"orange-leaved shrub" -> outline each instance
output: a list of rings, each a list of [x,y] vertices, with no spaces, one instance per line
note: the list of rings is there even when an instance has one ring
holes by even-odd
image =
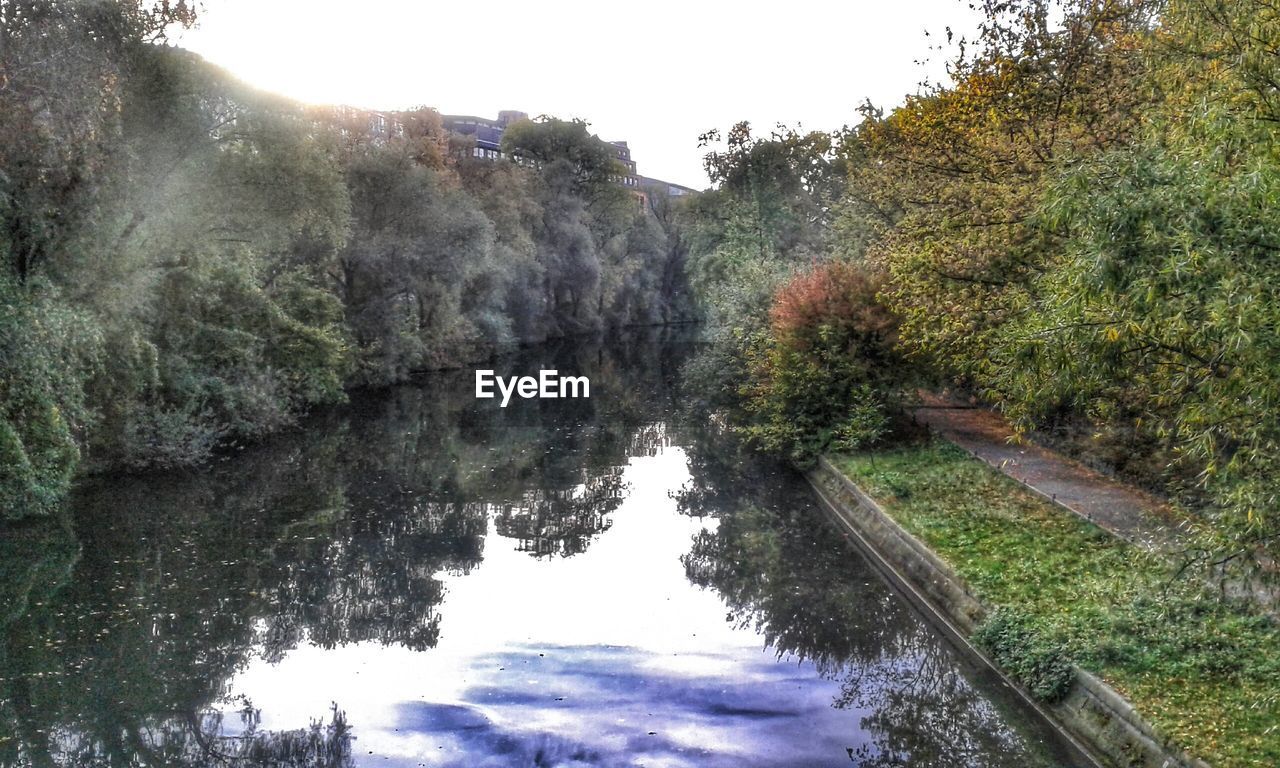
[[[750,419],[745,431],[755,444],[805,465],[828,447],[846,451],[873,441],[884,433],[911,379],[909,365],[896,347],[898,319],[878,298],[884,277],[869,265],[857,262],[835,261],[818,264],[795,275],[776,292],[770,311],[769,334],[750,350],[749,379],[742,388]]]

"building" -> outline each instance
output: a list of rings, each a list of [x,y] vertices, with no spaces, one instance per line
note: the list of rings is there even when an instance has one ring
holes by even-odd
[[[498,113],[497,120],[465,115],[441,115],[445,129],[457,134],[474,138],[474,145],[471,152],[474,157],[495,160],[505,157],[501,147],[502,136],[507,126],[516,121],[529,118],[527,113],[514,110],[503,110]],[[637,173],[637,166],[626,141],[612,141],[607,143],[613,150],[617,160],[627,169],[625,173],[612,177],[614,183],[632,190],[643,206],[647,195],[660,191],[670,197],[677,197],[695,193],[693,189],[642,176]]]
[[[627,170],[627,174],[612,177],[613,181],[625,187],[638,189],[640,185],[639,178],[636,174],[636,163],[632,160],[629,148],[626,141],[607,142],[615,151],[616,158]]]
[[[649,177],[641,176],[638,177],[641,187],[648,189],[661,191],[669,197],[681,197],[698,193],[698,190],[672,183]]]
[[[487,159],[497,159],[504,156],[501,150],[501,139],[507,125],[529,117],[526,113],[513,110],[502,110],[496,120],[467,115],[442,115],[442,120],[445,128],[453,133],[474,138],[475,145],[471,153],[476,157]]]

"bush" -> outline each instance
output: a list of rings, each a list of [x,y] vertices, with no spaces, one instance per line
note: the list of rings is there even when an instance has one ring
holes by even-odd
[[[1015,610],[1002,608],[992,613],[975,632],[973,639],[976,644],[988,652],[996,663],[1041,700],[1051,703],[1061,700],[1069,692],[1075,676],[1074,666],[1063,648],[1048,637],[1047,633],[1026,616]]]
[[[0,520],[46,515],[53,511],[69,486],[80,454],[75,436],[88,418],[84,405],[83,385],[93,366],[99,338],[87,329],[84,316],[67,308],[45,285],[20,288],[0,276]]]
[[[878,299],[881,278],[866,265],[847,262],[830,262],[798,274],[776,291],[770,311],[769,332],[748,350],[748,381],[743,387],[750,421],[745,431],[755,444],[805,465],[828,446],[848,451],[875,441],[887,429],[890,414],[899,408],[909,379],[907,364],[895,349],[897,319]]]
[[[136,406],[126,418],[120,442],[119,462],[132,469],[165,469],[200,464],[209,458],[226,431],[214,424],[208,413],[195,414],[180,409]]]

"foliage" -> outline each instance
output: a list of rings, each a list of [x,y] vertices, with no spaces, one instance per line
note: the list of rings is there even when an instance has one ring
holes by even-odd
[[[586,123],[548,119],[511,126],[511,160],[476,160],[433,109],[419,108],[396,114],[397,131],[375,132],[359,110],[307,107],[254,90],[184,51],[160,45],[167,29],[195,18],[187,3],[55,2],[0,2],[0,342],[6,354],[0,362],[0,503],[9,518],[48,513],[64,493],[82,452],[94,467],[170,467],[201,463],[221,446],[256,438],[290,424],[312,407],[345,400],[347,387],[399,382],[418,370],[459,365],[515,342],[689,317],[680,223],[671,208],[641,210],[634,193],[618,184],[617,149],[588,133]]]
[[[854,440],[876,431],[882,393],[871,386],[864,362],[849,354],[860,354],[852,316],[827,316],[825,307],[815,313],[813,334],[826,334],[820,344],[796,346],[776,338],[770,319],[772,308],[807,278],[796,276],[807,267],[816,275],[851,274],[838,265],[833,273],[815,265],[828,254],[831,199],[839,192],[840,172],[829,135],[780,129],[766,138],[754,136],[748,123],[738,123],[723,137],[715,130],[702,136],[707,172],[721,186],[694,199],[680,212],[687,233],[689,282],[712,326],[712,343],[691,367],[691,377],[707,395],[709,405],[732,411],[737,422],[758,445],[804,462],[832,440],[835,431],[855,427],[867,433],[847,435]],[[865,291],[852,300],[879,304]]]
[[[722,137],[715,129],[700,137],[700,144],[708,149],[704,162],[709,177],[726,191],[733,203],[723,236],[729,256],[750,256],[760,260],[771,258],[801,258],[821,253],[824,246],[831,202],[838,196],[842,167],[833,150],[833,137],[821,132],[801,133],[794,129],[779,128],[767,138],[754,136],[748,123],[742,122],[733,126],[723,137],[724,149],[715,149]]]
[[[1058,402],[1086,412],[1098,423],[1132,419],[1173,444],[1180,460],[1201,473],[1215,501],[1220,532],[1229,533],[1228,552],[1242,553],[1273,536],[1280,525],[1280,509],[1270,488],[1280,457],[1274,404],[1280,394],[1279,339],[1276,335],[1277,285],[1273,237],[1280,173],[1270,149],[1232,131],[1231,124],[1213,115],[1204,115],[1203,138],[1183,147],[1150,146],[1102,158],[1064,179],[1052,200],[1050,224],[1072,231],[1069,261],[1041,281],[1043,298],[1033,316],[1019,326],[992,361],[1010,412],[1030,421]]]
[[[79,456],[76,431],[85,428],[88,417],[84,401],[83,383],[96,364],[99,340],[85,321],[85,317],[62,306],[48,287],[33,285],[20,287],[0,276],[0,520],[52,512],[68,488]]]
[[[48,269],[105,328],[108,347],[122,353],[89,382],[88,394],[100,417],[99,428],[88,437],[96,458],[137,467],[182,465],[204,460],[220,439],[252,438],[281,427],[312,404],[341,400],[349,356],[340,300],[325,285],[337,249],[346,238],[349,207],[341,175],[321,143],[267,100],[234,90],[221,75],[193,58],[156,48],[136,55],[121,112],[122,135],[96,214]],[[92,269],[103,282],[91,292],[82,277]]]
[[[975,630],[972,640],[991,654],[993,660],[1040,699],[1051,703],[1059,701],[1068,693],[1075,678],[1074,668],[1061,649],[1044,637],[1044,632],[1035,626],[1032,619],[1013,610],[1001,608],[995,611]]]
[[[509,321],[512,336],[519,341],[534,341],[547,336],[548,300],[542,287],[546,284],[546,267],[539,261],[534,231],[543,215],[543,208],[536,195],[537,179],[523,167],[512,163],[496,163],[473,159],[459,162],[457,171],[462,188],[470,195],[493,226],[493,259],[504,266],[505,284],[498,289],[503,293],[502,315]]]
[[[102,2],[53,2],[49,0],[7,0],[0,8],[0,230],[3,234],[3,264],[7,273],[21,284],[34,275],[64,247],[76,224],[92,214],[98,189],[118,135],[121,82],[145,42],[159,40],[171,25],[190,25],[195,19],[194,5],[182,0],[157,4],[138,0],[113,0]]]
[[[802,134],[793,130],[779,130],[767,138],[754,136],[746,122],[735,125],[724,137],[724,149],[716,149],[722,138],[717,130],[703,135],[700,143],[709,149],[705,163],[709,175],[721,187],[691,202],[687,215],[691,245],[690,264],[693,286],[703,297],[709,318],[722,327],[744,330],[755,328],[764,318],[763,310],[777,285],[775,279],[826,255],[829,207],[841,174],[832,152],[832,137],[818,133]]]
[[[973,380],[992,345],[991,335],[1024,310],[1034,277],[1052,267],[1059,251],[1055,240],[1032,221],[1048,179],[1063,162],[1126,142],[1137,125],[1150,90],[1134,85],[1144,63],[1135,42],[1144,36],[1149,18],[1144,2],[1028,0],[980,3],[984,21],[976,40],[965,43],[951,66],[952,83],[914,96],[887,115],[869,106],[863,109],[865,120],[849,137],[844,151],[851,158],[846,219],[873,231],[870,257],[884,264],[892,279],[885,295],[903,319],[903,345],[950,373]]]
[[[1280,758],[1274,726],[1280,716],[1276,659],[1280,657],[1280,633],[1274,620],[1251,606],[1231,601],[1196,580],[1173,579],[1172,564],[1101,530],[1037,496],[948,443],[930,442],[835,457],[835,463],[878,501],[894,519],[941,556],[989,609],[998,609],[982,635],[1005,654],[1003,661],[1024,669],[1024,681],[1054,692],[1063,660],[1070,659],[1115,687],[1151,722],[1184,749],[1216,766],[1270,765]]]
[[[829,446],[850,449],[875,441],[886,429],[889,411],[899,406],[907,368],[894,349],[897,320],[876,298],[882,281],[863,265],[834,261],[794,275],[777,293],[771,309],[768,338],[751,351],[745,406],[751,417],[745,434],[765,448],[804,463]]]
[[[986,367],[992,393],[1027,429],[1057,409],[1083,413],[1097,426],[1124,425],[1168,448],[1178,473],[1200,477],[1206,511],[1200,525],[1202,558],[1216,567],[1271,558],[1280,550],[1280,509],[1272,485],[1280,460],[1275,404],[1280,393],[1276,324],[1275,209],[1280,196],[1280,159],[1275,152],[1275,103],[1263,81],[1275,74],[1269,42],[1279,28],[1270,4],[1247,2],[1171,3],[1153,59],[1158,75],[1179,86],[1140,141],[1064,170],[1051,186],[1037,223],[1064,243],[1062,263],[1034,280],[1036,299],[1000,339]]]
[[[713,390],[730,391],[733,377],[761,380],[741,388],[746,410],[769,414],[755,435],[773,447],[805,443],[798,456],[824,446],[846,416],[856,437],[877,431],[875,385],[856,398],[832,398],[825,384],[848,380],[866,349],[795,354],[765,322],[767,307],[803,264],[845,259],[884,276],[876,300],[898,319],[886,360],[904,373],[907,367],[984,397],[1026,430],[1047,426],[1092,433],[1092,455],[1119,456],[1152,487],[1162,483],[1200,513],[1197,558],[1216,570],[1273,561],[1280,552],[1280,505],[1271,481],[1280,469],[1280,441],[1274,403],[1280,399],[1274,258],[1279,172],[1277,146],[1280,14],[1263,0],[1104,0],[989,0],[976,4],[982,20],[976,37],[958,42],[947,82],[929,84],[887,113],[867,104],[858,125],[826,138],[781,131],[764,140],[740,123],[706,156],[707,169],[719,186],[686,209],[691,283],[719,331]],[[781,407],[807,398],[842,405],[819,411]]]
[[[678,238],[674,216],[659,218],[640,208],[634,194],[616,183],[628,172],[616,156],[617,148],[589,133],[586,122],[544,118],[514,122],[504,130],[503,148],[516,162],[535,170],[534,194],[542,215],[534,221],[532,235],[543,280],[547,331],[556,334],[653,322],[663,316],[663,306],[670,304],[682,284],[667,273],[665,264],[673,257],[668,238]]]
[[[553,118],[544,118],[537,121],[521,120],[508,125],[503,134],[503,150],[516,158],[536,164],[544,175],[567,188],[570,192],[592,194],[610,188],[611,178],[626,171],[610,152],[609,146],[588,131],[589,124],[580,120],[565,121]]]
[[[353,204],[354,226],[352,239],[340,256],[342,297],[358,344],[365,356],[361,380],[376,383],[403,380],[410,371],[439,366],[450,347],[476,338],[480,332],[463,317],[464,300],[483,311],[501,303],[501,285],[478,286],[477,279],[495,267],[490,263],[493,243],[492,225],[461,190],[451,187],[434,171],[418,164],[400,147],[371,146],[360,150],[349,162],[347,173]],[[501,321],[487,329],[490,342],[508,341],[509,331]]]

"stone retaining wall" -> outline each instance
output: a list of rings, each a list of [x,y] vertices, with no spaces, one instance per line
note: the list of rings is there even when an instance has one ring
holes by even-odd
[[[1002,670],[967,641],[986,614],[986,608],[977,600],[954,570],[918,539],[904,529],[855,483],[823,458],[807,478],[824,506],[843,525],[882,572],[926,612],[945,624],[945,629],[1006,678]],[[1121,695],[1094,675],[1077,668],[1075,682],[1065,699],[1052,705],[1036,701],[1018,685],[1025,699],[1102,764],[1126,768],[1210,768],[1206,762],[1185,755],[1147,723]]]

